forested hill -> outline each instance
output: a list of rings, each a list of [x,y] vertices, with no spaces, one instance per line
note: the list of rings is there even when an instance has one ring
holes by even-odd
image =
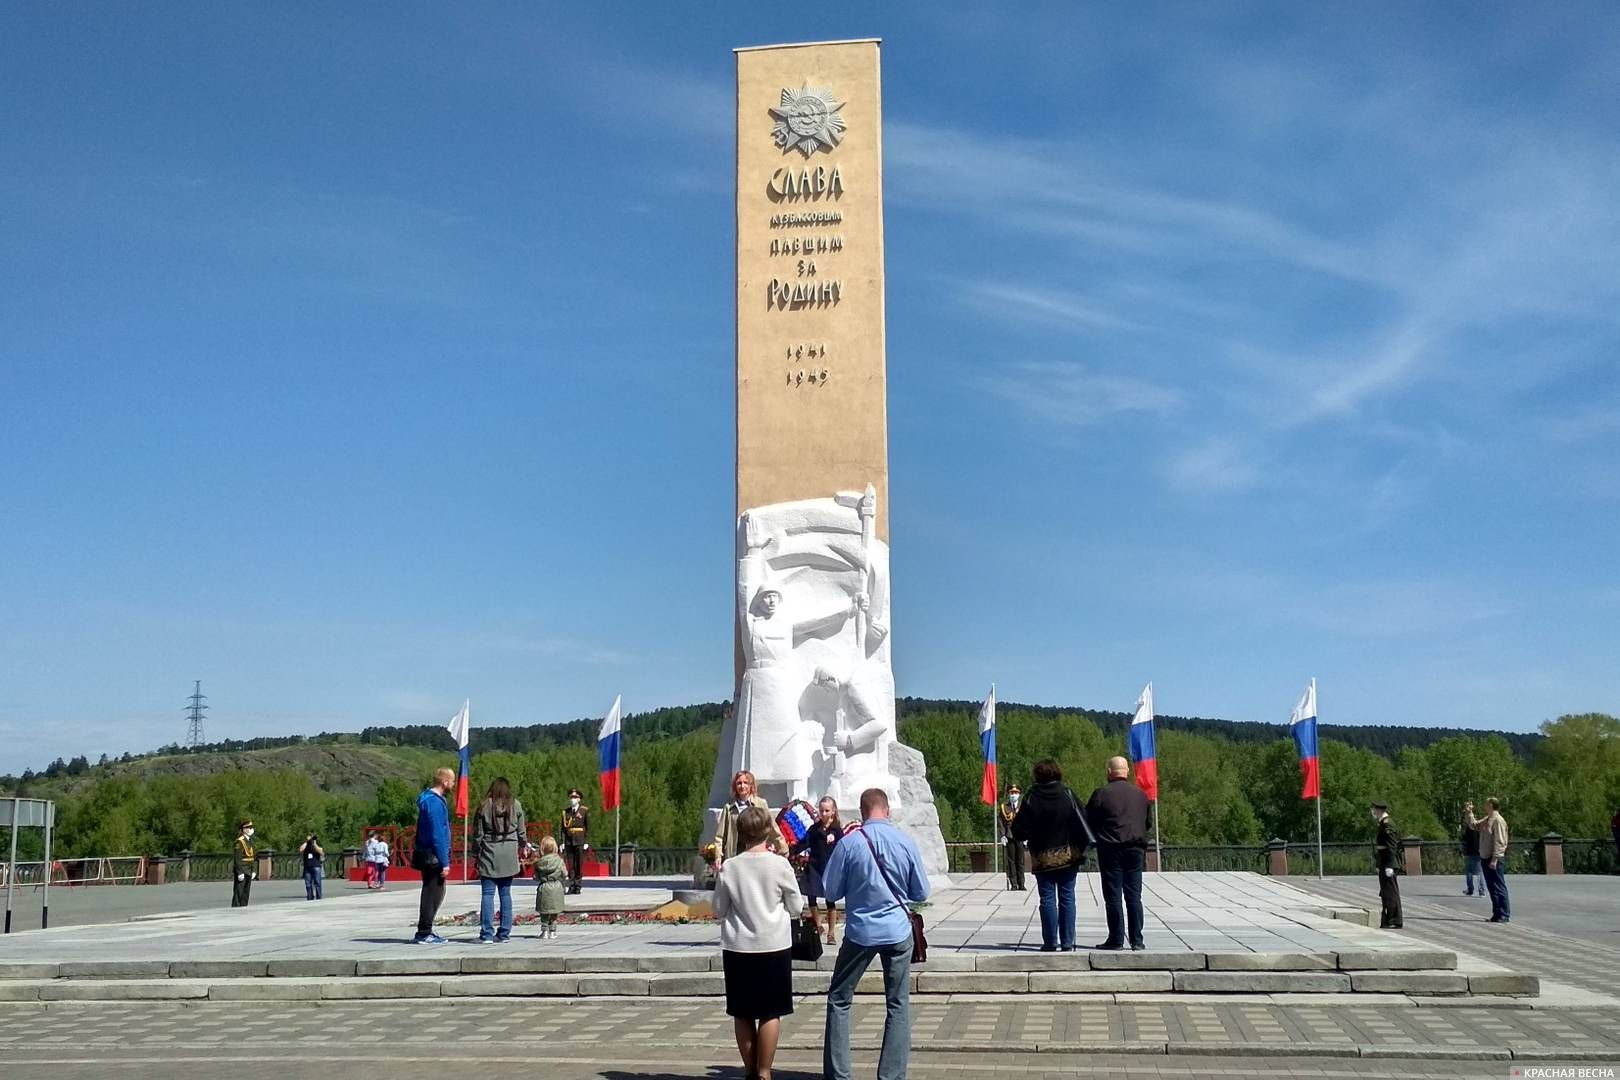
[[[1506,741],[1518,757],[1528,757],[1544,737],[1540,732],[1516,732],[1402,725],[1362,724],[1341,725],[1321,722],[1322,736],[1393,759],[1402,749],[1424,749],[1446,738],[1498,736]],[[1288,724],[1163,715],[1154,719],[1159,728],[1223,738],[1239,744],[1266,743],[1289,735]],[[1106,735],[1122,734],[1132,719],[1131,713],[1000,702],[997,707],[1052,719],[1062,715],[1082,714],[1098,725]],[[980,703],[944,699],[902,698],[898,704],[898,718],[927,713],[967,712],[976,718]]]
[[[357,844],[365,827],[414,823],[416,795],[434,767],[454,764],[454,751],[443,727],[425,725],[234,744],[90,764],[82,757],[21,778],[0,778],[0,795],[12,790],[57,800],[60,850],[65,856],[226,850],[240,817],[252,816],[267,847],[286,847],[314,829],[338,843]],[[1620,798],[1620,719],[1585,713],[1546,722],[1537,737],[1396,727],[1322,727],[1322,820],[1327,840],[1366,841],[1368,800],[1387,799],[1403,833],[1433,839],[1454,836],[1463,802],[1497,794],[1516,835],[1603,836]],[[1161,824],[1168,843],[1253,844],[1272,837],[1303,843],[1314,835],[1315,805],[1301,798],[1297,755],[1285,726],[1162,717],[1158,737]],[[722,705],[714,703],[627,717],[623,765],[623,838],[650,847],[696,847],[717,756]],[[596,793],[595,718],[548,726],[474,729],[470,787],[476,796],[498,776],[507,778],[535,820],[549,819],[574,785]],[[899,707],[899,737],[923,753],[944,836],[950,841],[981,841],[990,834],[990,808],[978,801],[983,764],[975,722],[977,702],[904,700]],[[1101,781],[1104,761],[1125,748],[1126,715],[999,704],[997,753],[1003,783],[1028,783],[1034,763],[1048,757],[1059,762],[1069,783],[1081,792]],[[37,845],[37,834],[24,831],[23,845]]]
[[[95,765],[88,756],[56,760],[38,773],[28,769],[22,776],[0,776],[0,793],[8,793],[41,777],[59,781],[87,777],[91,770],[164,759],[155,773],[195,774],[261,765],[251,754],[291,747],[349,746],[414,747],[441,752],[451,745],[443,725],[367,726],[357,733],[328,733],[219,741],[192,748],[169,744],[154,752],[111,759],[103,754]],[[1535,732],[1495,732],[1450,728],[1365,724],[1322,724],[1322,735],[1393,760],[1402,749],[1423,749],[1447,738],[1495,735],[1506,741],[1517,758],[1528,758],[1544,736]],[[505,751],[518,753],[594,744],[601,719],[583,718],[565,722],[519,726],[474,727],[471,734],[471,752]],[[643,742],[682,737],[710,726],[718,732],[724,702],[662,708],[627,716],[624,725],[626,742]],[[1155,719],[1161,729],[1218,737],[1240,744],[1263,744],[1288,735],[1288,725],[1198,717],[1160,716]],[[1085,716],[1109,736],[1122,733],[1131,720],[1130,713],[1002,702],[999,708],[1050,720],[1063,716]],[[897,701],[897,718],[903,727],[911,720],[958,715],[974,720],[979,702],[907,697]],[[170,759],[203,757],[192,765]],[[68,783],[51,786],[58,790],[80,786]],[[136,774],[154,775],[145,768]]]

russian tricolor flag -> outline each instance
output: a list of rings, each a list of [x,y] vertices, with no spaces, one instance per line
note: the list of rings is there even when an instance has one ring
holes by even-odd
[[[621,695],[617,695],[600,728],[598,739],[600,778],[603,809],[616,809],[620,804]]]
[[[981,787],[981,802],[995,807],[998,797],[997,758],[995,733],[996,713],[995,689],[993,683],[989,695],[982,705],[979,713],[978,724],[985,764]]]
[[[1320,768],[1317,732],[1317,699],[1316,680],[1312,678],[1304,694],[1292,712],[1290,719],[1291,730],[1296,744],[1303,781],[1302,799],[1320,798]]]
[[[467,699],[459,712],[452,717],[447,726],[459,749],[459,771],[456,800],[456,815],[466,819],[469,812],[469,769],[470,765],[469,744],[470,720],[470,699]]]
[[[1152,800],[1157,800],[1156,748],[1153,722],[1154,718],[1154,706],[1153,687],[1150,681],[1136,702],[1135,713],[1129,729],[1129,754],[1134,766],[1135,784]]]

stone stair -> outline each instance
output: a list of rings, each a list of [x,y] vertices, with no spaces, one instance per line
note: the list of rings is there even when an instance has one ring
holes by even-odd
[[[681,955],[502,955],[495,951],[471,956],[435,955],[425,946],[421,956],[370,959],[294,958],[278,960],[118,960],[52,963],[0,963],[0,1001],[149,1000],[308,1000],[449,997],[720,997],[724,992],[720,954],[708,948]],[[1500,970],[1458,970],[1457,954],[1438,949],[1400,948],[1303,953],[1177,952],[942,952],[912,970],[912,992],[920,996],[966,994],[1114,995],[1169,994],[1210,995],[1343,994],[1387,996],[1525,998],[1539,995],[1538,978]],[[807,995],[826,992],[834,960],[830,953],[816,964],[795,963],[795,992]],[[881,973],[874,965],[858,987],[859,994],[882,993]]]

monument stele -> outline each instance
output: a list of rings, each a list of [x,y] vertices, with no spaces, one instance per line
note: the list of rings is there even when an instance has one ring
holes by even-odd
[[[879,41],[864,40],[737,49],[736,258],[736,468],[735,709],[722,731],[705,837],[712,836],[735,771],[749,770],[773,809],[793,799],[835,798],[845,821],[857,820],[860,792],[878,786],[890,795],[892,819],[918,842],[930,875],[944,876],[947,858],[922,754],[897,742],[891,647]]]

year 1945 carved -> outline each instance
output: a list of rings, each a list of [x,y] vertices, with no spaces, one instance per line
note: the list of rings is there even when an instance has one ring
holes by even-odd
[[[786,385],[790,387],[807,386],[815,387],[826,384],[830,376],[829,370],[824,367],[818,370],[813,368],[803,368],[796,370],[791,370],[786,373]]]

